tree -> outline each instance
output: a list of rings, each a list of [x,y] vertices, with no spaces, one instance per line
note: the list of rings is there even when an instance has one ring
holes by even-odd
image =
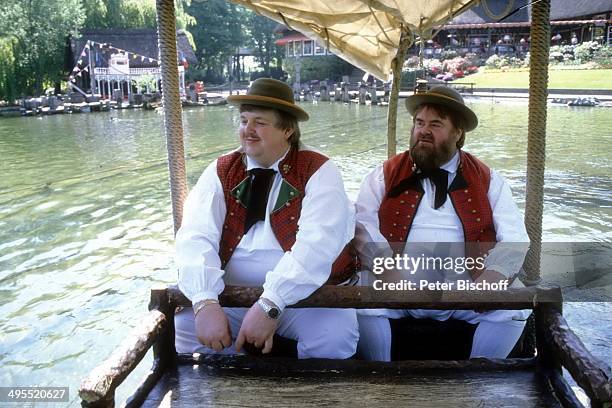
[[[63,69],[64,50],[67,36],[75,33],[81,27],[84,20],[84,14],[79,0],[4,0],[0,8],[0,26],[3,30],[0,34],[0,45],[3,60],[0,64],[0,81],[4,81],[0,87],[0,97],[12,100],[17,93],[33,95],[42,93],[44,87],[62,79]]]
[[[217,82],[222,79],[224,70],[228,61],[235,53],[237,47],[244,45],[245,41],[244,27],[246,18],[246,12],[243,8],[230,3],[224,0],[208,0],[204,2],[195,2],[186,8],[188,14],[194,17],[198,23],[191,29],[196,47],[196,56],[199,62],[198,67],[205,72],[204,78],[206,81]]]
[[[24,35],[22,32],[23,28],[17,23],[22,12],[20,5],[15,2],[7,2],[0,6],[0,99],[5,99],[12,102],[17,96],[17,90],[15,82],[15,55],[18,50],[19,38]]]
[[[270,65],[273,59],[276,59],[279,68],[282,60],[282,53],[278,46],[274,43],[277,36],[273,31],[278,24],[272,20],[249,11],[247,22],[250,34],[249,39],[250,45],[254,48],[256,60],[263,69],[265,75],[270,75]]]

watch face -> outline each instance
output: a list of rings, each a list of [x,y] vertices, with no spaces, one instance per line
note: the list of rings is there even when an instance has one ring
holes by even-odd
[[[268,312],[268,316],[273,319],[275,319],[279,317],[279,310],[276,308],[272,307]]]

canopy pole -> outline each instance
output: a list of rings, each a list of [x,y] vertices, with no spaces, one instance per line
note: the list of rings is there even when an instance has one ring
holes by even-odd
[[[159,51],[161,64],[162,80],[162,97],[164,117],[164,125],[167,144],[169,172],[174,228],[175,234],[181,225],[184,200],[187,194],[186,172],[185,168],[181,101],[179,93],[179,79],[177,57],[174,0],[156,0]]]
[[[387,155],[389,159],[396,154],[397,146],[396,130],[397,126],[397,117],[399,93],[401,84],[402,69],[408,49],[412,42],[412,38],[408,30],[402,30],[398,51],[392,65],[393,69],[393,80],[391,92],[389,99],[387,129]]]
[[[527,173],[525,221],[531,244],[524,264],[525,270],[524,283],[528,285],[536,285],[540,280],[540,267],[542,240],[543,195],[544,181],[547,108],[549,50],[550,42],[550,0],[542,0],[532,3],[532,9],[529,87]]]

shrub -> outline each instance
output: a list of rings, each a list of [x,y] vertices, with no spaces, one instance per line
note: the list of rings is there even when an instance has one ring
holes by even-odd
[[[473,65],[469,66],[468,66],[465,72],[467,74],[472,74],[477,72],[478,71],[478,67]]]
[[[582,62],[587,62],[591,61],[593,56],[595,52],[601,48],[601,45],[595,41],[589,42],[584,42],[574,47],[573,53],[574,57]]]
[[[506,63],[506,59],[503,57],[498,56],[497,54],[493,54],[486,60],[485,65],[486,67],[490,68],[499,69],[503,66],[507,65]]]
[[[530,61],[530,52],[527,52],[523,61],[522,64],[523,67],[529,67]]]
[[[416,80],[419,78],[424,78],[424,74],[423,71],[417,68],[411,68],[402,71],[401,86],[403,88],[413,88],[416,84]]]
[[[444,61],[443,66],[443,71],[448,72],[454,75],[458,72],[466,70],[468,66],[468,62],[465,58],[457,57],[450,60]]]
[[[437,74],[442,72],[443,66],[442,62],[440,60],[434,59],[425,59],[423,62],[423,67],[427,70],[428,74],[433,76]]]
[[[353,69],[352,65],[336,56],[313,56],[311,57],[304,57],[300,59],[301,64],[300,75],[300,79],[301,83],[305,83],[311,80],[329,79],[333,81],[339,81],[343,75],[350,75]],[[291,77],[291,81],[295,80],[295,58],[288,58],[283,61],[283,67]]]
[[[483,64],[484,62],[477,54],[469,52],[465,54],[465,59],[468,66],[479,66]]]
[[[450,73],[445,73],[442,79],[444,81],[451,81],[455,79],[454,75]]]
[[[612,47],[607,45],[601,47],[593,53],[593,62],[595,62],[604,68],[612,68]]]
[[[458,55],[456,51],[454,50],[443,50],[440,54],[440,60],[443,61],[449,59],[453,59],[457,57]]]
[[[411,68],[415,68],[419,66],[419,57],[417,56],[409,56],[405,61],[403,67],[403,69]]]
[[[511,57],[508,61],[508,65],[514,68],[518,68],[522,66],[523,64],[523,60],[517,57]]]

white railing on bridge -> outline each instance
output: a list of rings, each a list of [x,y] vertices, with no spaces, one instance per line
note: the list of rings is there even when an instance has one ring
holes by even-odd
[[[132,76],[152,75],[156,76],[161,75],[160,68],[129,68],[129,75]],[[93,69],[96,76],[127,76],[128,74],[123,73],[107,68],[97,68],[97,67]]]

